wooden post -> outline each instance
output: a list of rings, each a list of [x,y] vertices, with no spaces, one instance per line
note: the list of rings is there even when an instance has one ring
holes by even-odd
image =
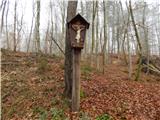
[[[80,65],[81,53],[81,49],[73,49],[73,81],[72,96],[72,111],[75,112],[79,111],[80,103]]]
[[[84,45],[85,37],[86,33],[86,29],[90,28],[89,27],[89,23],[79,14],[78,14],[70,20],[67,24],[68,29],[69,27],[69,33],[67,34],[70,34],[69,41],[70,39],[72,50],[72,57],[73,55],[72,64],[73,62],[72,69],[73,67],[72,72],[72,112],[78,112],[80,107],[80,67],[81,53],[81,49],[83,49]]]

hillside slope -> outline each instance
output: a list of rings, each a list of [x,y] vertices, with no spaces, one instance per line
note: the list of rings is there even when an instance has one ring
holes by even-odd
[[[1,70],[2,96],[2,120],[22,120],[29,119],[33,120],[38,119],[45,120],[43,119],[50,120],[50,119],[57,120],[63,120],[68,117],[68,119],[79,119],[83,120],[88,119],[94,120],[97,116],[104,115],[104,114],[113,119],[118,120],[160,120],[160,78],[152,75],[147,75],[142,73],[142,77],[140,81],[137,82],[132,80],[128,80],[127,69],[125,66],[117,64],[106,65],[106,70],[104,75],[93,68],[91,68],[82,61],[81,92],[81,111],[79,114],[71,113],[69,108],[70,104],[70,101],[63,97],[64,81],[63,77],[64,73],[63,59],[55,56],[46,56],[48,55],[37,56],[36,54],[30,53],[14,52],[3,50],[2,53],[2,58],[1,62],[2,66]]]

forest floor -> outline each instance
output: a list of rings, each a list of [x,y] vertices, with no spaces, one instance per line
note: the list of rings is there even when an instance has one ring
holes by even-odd
[[[141,78],[139,81],[129,80],[128,77],[127,67],[121,64],[117,63],[106,65],[106,69],[104,74],[103,74],[95,69],[90,67],[83,62],[82,61],[81,72],[82,73],[81,80],[81,94],[80,111],[78,114],[70,112],[70,101],[63,96],[64,82],[64,59],[54,56],[44,56],[38,57],[32,53],[14,52],[2,50],[1,65],[1,87],[2,109],[2,120],[34,120],[38,119],[43,120],[84,120],[160,120],[160,77],[152,75],[147,75],[144,73],[141,74]],[[133,77],[135,72],[133,71]]]

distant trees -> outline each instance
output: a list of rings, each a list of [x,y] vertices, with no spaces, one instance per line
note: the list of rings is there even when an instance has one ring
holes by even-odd
[[[128,67],[129,73],[129,77],[131,77],[132,65],[132,55],[138,55],[145,56],[149,60],[151,55],[160,55],[160,22],[159,1],[154,3],[150,4],[146,1],[139,1],[131,2],[133,18],[130,11],[130,5],[125,5],[124,1],[120,0],[121,1],[87,1],[79,0],[75,2],[57,1],[50,0],[49,2],[43,1],[46,5],[42,4],[40,0],[32,0],[32,6],[30,13],[23,12],[26,8],[21,4],[25,4],[21,1],[13,0],[14,1],[7,0],[3,0],[0,4],[0,14],[1,18],[0,23],[1,24],[0,28],[1,30],[2,44],[5,48],[16,51],[21,49],[21,50],[29,52],[43,52],[47,54],[53,54],[60,55],[64,54],[65,49],[65,57],[70,59],[65,61],[65,66],[71,67],[70,63],[72,58],[70,54],[71,50],[67,42],[68,37],[67,35],[65,39],[66,29],[66,16],[68,20],[76,14],[76,8],[91,24],[90,28],[87,32],[83,55],[87,60],[93,68],[96,64],[97,69],[104,72],[105,64],[114,63],[115,59],[110,56],[118,56],[117,61],[124,64]],[[67,69],[65,74],[69,75],[65,77],[67,87],[68,85],[70,79],[71,69]],[[40,16],[40,13],[46,11],[46,23],[39,23],[45,18]],[[68,94],[70,90],[66,87],[65,92]],[[26,20],[26,14],[32,16]],[[71,8],[67,8],[67,4],[70,4]],[[47,26],[42,26],[45,24]],[[31,2],[27,2],[30,4]]]
[[[33,0],[32,3],[32,15],[31,26],[28,39],[27,44],[26,48],[27,46],[27,52],[29,52],[31,41],[33,29],[34,20],[35,16],[35,5]]]

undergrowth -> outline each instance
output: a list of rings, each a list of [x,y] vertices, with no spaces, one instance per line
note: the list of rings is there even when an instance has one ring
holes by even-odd
[[[112,118],[113,117],[108,114],[104,114],[99,116],[98,117],[97,115],[96,120],[115,120]]]

